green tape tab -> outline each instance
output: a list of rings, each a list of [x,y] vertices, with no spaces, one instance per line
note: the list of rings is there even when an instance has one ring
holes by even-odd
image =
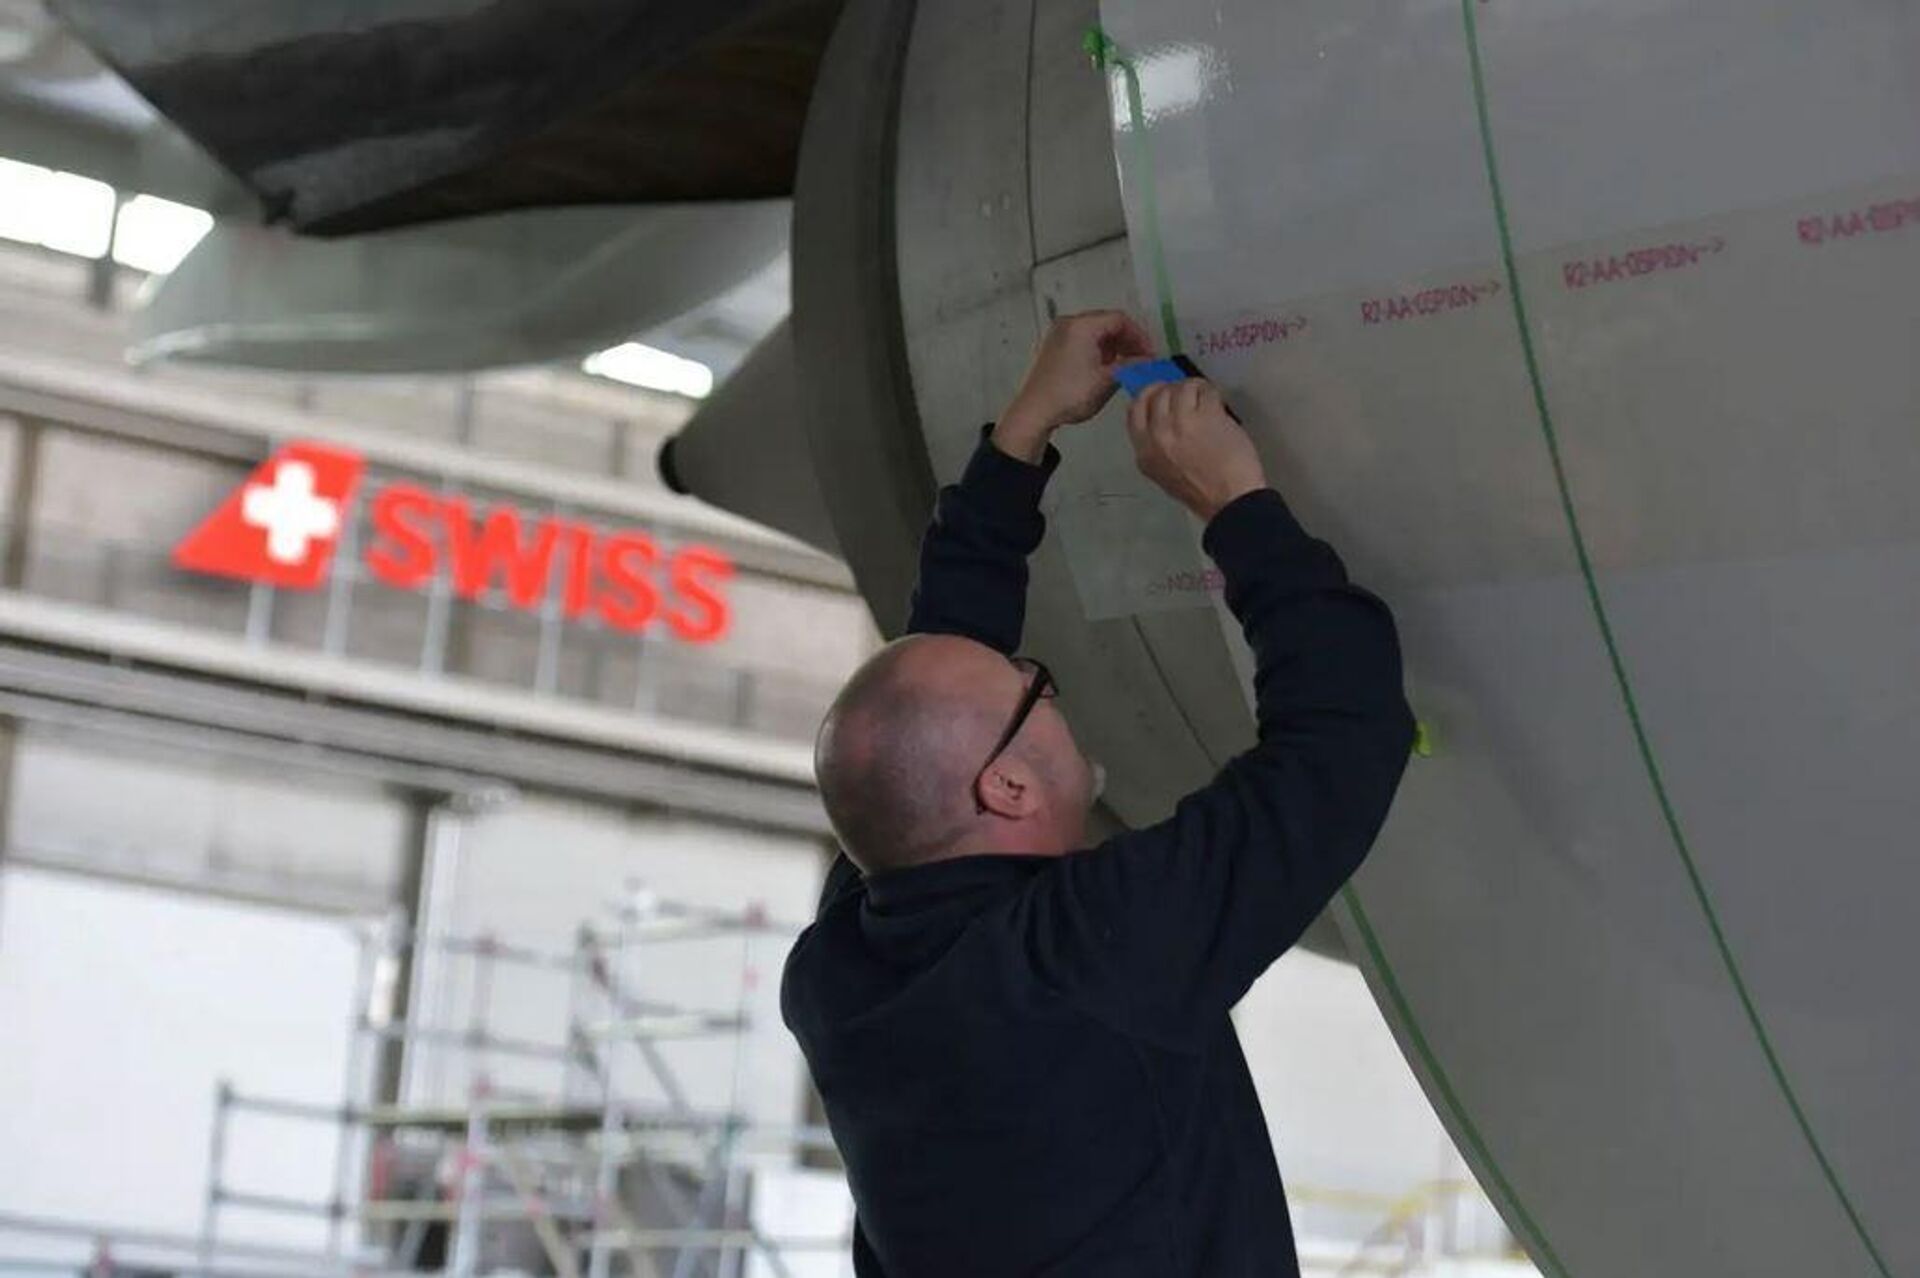
[[[1134,142],[1136,179],[1141,217],[1141,231],[1157,296],[1156,305],[1168,356],[1179,354],[1184,350],[1164,253],[1152,151],[1137,70],[1132,60],[1127,58],[1098,24],[1088,27],[1081,45],[1098,69],[1120,71],[1129,119],[1129,132]]]

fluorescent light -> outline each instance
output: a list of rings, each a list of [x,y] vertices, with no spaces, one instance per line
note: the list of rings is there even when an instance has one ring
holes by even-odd
[[[43,181],[50,173],[46,169],[0,158],[0,238],[38,244],[40,226],[37,199]]]
[[[0,159],[0,236],[84,257],[96,257],[105,252],[111,233],[115,201],[111,187],[88,177]]]
[[[154,275],[162,275],[172,271],[213,225],[213,217],[202,210],[142,193],[130,201],[120,211],[118,228],[114,238],[114,258],[120,264]]]
[[[672,393],[698,399],[711,393],[714,381],[712,370],[706,365],[636,342],[629,342],[594,354],[584,359],[582,367],[588,373],[644,388]]]
[[[98,257],[106,252],[110,241],[116,202],[113,190],[105,183],[73,173],[54,171],[46,179],[42,201],[43,228],[40,243],[51,249],[89,258]]]
[[[212,224],[211,216],[200,210],[148,195],[137,195],[120,210],[118,237],[114,234],[115,194],[107,184],[76,174],[0,158],[0,237],[37,245],[81,257],[98,258],[112,245],[117,262],[155,275],[171,270]]]

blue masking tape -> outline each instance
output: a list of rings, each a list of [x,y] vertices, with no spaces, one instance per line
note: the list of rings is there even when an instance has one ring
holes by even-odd
[[[1153,385],[1186,380],[1191,375],[1188,369],[1172,359],[1160,359],[1124,365],[1114,370],[1113,379],[1131,396],[1136,397]]]

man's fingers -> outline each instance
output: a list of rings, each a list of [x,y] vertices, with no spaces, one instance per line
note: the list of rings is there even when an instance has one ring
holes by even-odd
[[[1161,388],[1158,384],[1149,386],[1137,396],[1134,407],[1137,414],[1140,431],[1143,437],[1151,432],[1153,425],[1153,407],[1158,397]]]
[[[1154,353],[1150,337],[1133,316],[1123,310],[1110,309],[1082,313],[1067,317],[1062,321],[1071,331],[1096,345],[1104,362],[1109,364],[1135,359],[1151,357]]]
[[[1129,407],[1126,422],[1128,434],[1136,449],[1140,449],[1144,444],[1149,427],[1149,405],[1154,392],[1159,387],[1151,387],[1133,400]]]
[[[1180,407],[1183,412],[1190,415],[1198,413],[1204,401],[1204,397],[1208,384],[1198,379],[1189,379],[1180,383]]]
[[[1172,383],[1159,383],[1149,390],[1149,426],[1156,431],[1166,431],[1173,423],[1179,385]]]
[[[1127,406],[1127,431],[1132,432],[1139,432],[1146,429],[1146,406],[1154,401],[1154,388],[1150,386],[1133,397],[1133,403]]]
[[[1114,312],[1118,317],[1118,324],[1108,332],[1104,344],[1110,361],[1151,357],[1154,353],[1152,340],[1135,318],[1126,312]]]
[[[1209,406],[1220,402],[1219,391],[1205,379],[1188,378],[1177,382],[1163,382],[1148,386],[1133,402],[1128,411],[1128,431],[1136,438],[1144,432],[1162,433],[1175,431],[1189,424],[1190,420]]]
[[[1078,340],[1093,343],[1104,343],[1111,334],[1119,331],[1125,320],[1124,312],[1116,310],[1105,310],[1078,313],[1062,318],[1059,322],[1064,329]]]
[[[1169,440],[1189,430],[1191,414],[1191,403],[1194,392],[1190,380],[1170,384],[1163,417],[1158,426]]]

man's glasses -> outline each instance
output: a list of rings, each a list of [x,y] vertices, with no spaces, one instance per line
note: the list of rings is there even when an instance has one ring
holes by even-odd
[[[1057,685],[1049,669],[1038,660],[1024,657],[1010,658],[1015,669],[1028,677],[1028,684],[1012,720],[973,780],[973,795],[977,813],[983,814],[988,810],[981,797],[981,787],[986,773],[1016,737],[1038,703],[1044,699],[1051,699],[1057,695]]]

